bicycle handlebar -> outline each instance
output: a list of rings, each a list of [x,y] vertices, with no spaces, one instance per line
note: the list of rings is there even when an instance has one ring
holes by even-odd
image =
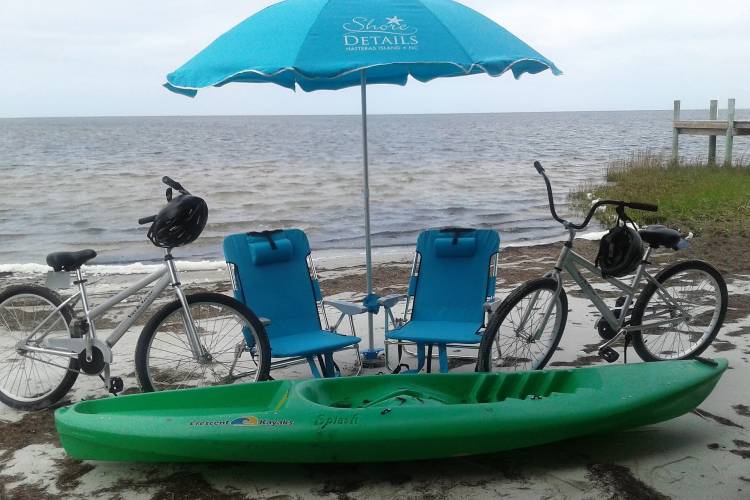
[[[190,192],[185,189],[180,183],[174,180],[167,176],[163,176],[161,181],[169,187],[166,192],[166,197],[168,202],[172,200],[172,189],[176,190],[182,194],[186,195],[190,195]],[[144,217],[139,219],[138,222],[139,225],[149,224],[155,221],[158,215],[151,215],[153,216]]]
[[[180,193],[189,195],[190,194],[179,182],[175,181],[167,176],[162,177],[162,182],[168,186],[180,192]]]
[[[624,205],[625,207],[630,208],[637,210],[652,212],[658,212],[658,206],[653,204],[644,203],[638,202],[625,202]]]
[[[625,208],[631,208],[637,210],[655,212],[659,210],[657,205],[638,202],[627,202],[620,200],[599,200],[593,204],[584,220],[581,224],[575,224],[559,217],[556,212],[551,184],[540,161],[535,161],[534,166],[537,171],[544,179],[547,191],[550,211],[554,220],[562,224],[569,229],[583,230],[589,224],[591,219],[598,208],[602,206],[609,205]]]
[[[139,219],[138,222],[139,225],[142,225],[154,222],[157,216],[158,215],[151,215],[153,216],[144,217]]]

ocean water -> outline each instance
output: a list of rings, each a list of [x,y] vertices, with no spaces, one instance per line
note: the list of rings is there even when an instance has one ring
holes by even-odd
[[[99,251],[98,264],[117,264],[152,261],[160,257],[159,250],[151,246],[136,219],[156,213],[164,203],[163,175],[169,175],[209,203],[209,223],[199,241],[175,253],[190,260],[221,260],[221,239],[230,233],[298,226],[307,232],[315,249],[359,250],[363,247],[361,128],[359,116],[175,117],[0,119],[0,264],[43,263],[47,252],[91,247]],[[525,113],[469,115],[407,115],[370,117],[370,172],[373,242],[379,248],[414,244],[420,229],[443,226],[473,226],[499,229],[503,244],[529,244],[561,238],[564,232],[549,216],[543,182],[531,166],[534,160],[542,161],[551,177],[563,214],[566,194],[584,180],[601,180],[608,161],[644,148],[667,153],[671,145],[671,111],[630,111],[624,112]],[[682,154],[690,156],[706,155],[706,138],[682,138]],[[685,118],[702,118],[705,112],[684,112]],[[738,139],[738,155],[749,149]]]

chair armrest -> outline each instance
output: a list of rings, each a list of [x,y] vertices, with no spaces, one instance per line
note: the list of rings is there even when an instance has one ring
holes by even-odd
[[[367,312],[367,308],[359,304],[354,303],[341,300],[325,300],[322,302],[324,306],[325,305],[331,306],[335,308],[345,315],[356,315],[361,314]]]
[[[484,310],[490,314],[490,315],[494,313],[500,305],[503,302],[499,300],[491,300],[493,301],[488,301],[484,303]]]
[[[264,327],[269,326],[272,322],[269,318],[261,317],[257,319],[259,319],[261,323]]]
[[[378,304],[382,306],[387,308],[391,308],[394,306],[400,301],[407,298],[407,294],[392,294],[385,296],[378,299]]]

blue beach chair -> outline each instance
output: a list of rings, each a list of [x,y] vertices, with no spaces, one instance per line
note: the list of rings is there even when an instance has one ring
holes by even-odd
[[[431,371],[432,349],[437,346],[440,372],[448,372],[448,347],[477,349],[494,299],[500,238],[497,231],[454,228],[424,230],[419,236],[407,294],[391,295],[381,298],[378,303],[385,308],[385,349],[386,365],[390,370],[388,350],[390,346],[397,346],[399,357],[396,372],[400,371],[402,350],[408,345],[416,346],[417,371],[421,371],[427,363],[427,370]],[[393,314],[393,307],[405,298],[404,319],[396,319]]]
[[[358,346],[360,339],[356,337],[352,316],[368,312],[363,306],[343,301],[329,300],[323,301],[315,268],[312,259],[308,240],[304,232],[298,229],[290,229],[230,235],[224,241],[224,254],[230,270],[235,297],[249,307],[266,325],[272,358],[287,358],[272,362],[272,367],[286,366],[306,359],[314,377],[331,377],[340,374],[332,353],[346,349],[356,349],[359,371],[362,367]],[[324,306],[335,307],[341,313],[334,327],[330,327]],[[343,335],[336,331],[346,317],[348,317],[352,335]],[[320,315],[324,318],[325,329],[321,324]],[[315,363],[317,359],[320,371]]]

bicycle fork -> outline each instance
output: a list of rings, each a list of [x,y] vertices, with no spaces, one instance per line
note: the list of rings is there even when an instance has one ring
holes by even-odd
[[[562,288],[562,279],[561,272],[571,250],[573,240],[576,234],[575,230],[569,229],[569,239],[564,245],[563,249],[553,270],[545,275],[545,277],[554,279],[557,283],[553,301],[552,299],[548,304],[541,322],[538,328],[533,333],[532,340],[537,341],[541,338],[552,313],[552,311],[556,304],[556,297],[558,297]],[[529,306],[522,319],[520,328],[524,327],[531,313],[535,306],[541,291],[535,291]]]
[[[164,260],[169,272],[171,280],[170,284],[175,292],[181,305],[181,313],[182,319],[189,345],[193,355],[194,359],[200,363],[207,361],[208,354],[204,347],[201,345],[186,295],[182,289],[175,263],[169,249],[166,249]]]

